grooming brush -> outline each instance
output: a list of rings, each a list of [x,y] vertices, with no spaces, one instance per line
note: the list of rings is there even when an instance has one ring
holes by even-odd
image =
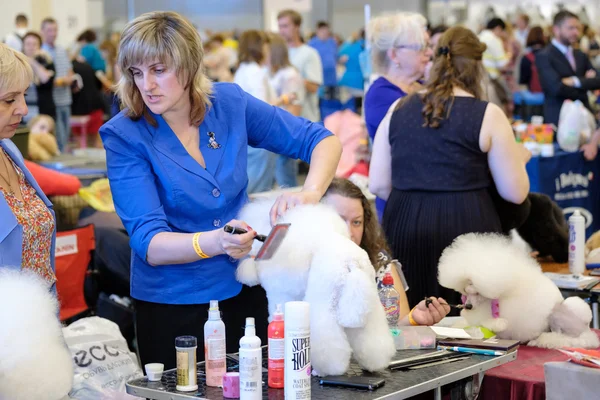
[[[281,244],[287,234],[291,224],[277,224],[272,229],[268,236],[262,235],[257,235],[255,239],[264,243],[263,244],[256,256],[256,261],[271,259]],[[227,225],[223,228],[225,232],[233,234],[244,234],[248,232],[240,228],[235,228]]]
[[[439,303],[442,305],[446,305],[452,308],[460,309],[464,309],[469,310],[473,309],[473,305],[468,303],[466,304],[453,305],[441,302]],[[430,298],[426,297],[425,300],[426,303],[426,307],[429,307],[430,304],[432,304],[432,300]]]

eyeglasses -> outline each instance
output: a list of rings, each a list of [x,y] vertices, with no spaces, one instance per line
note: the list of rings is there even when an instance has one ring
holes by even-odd
[[[397,49],[407,49],[412,50],[418,52],[424,53],[428,50],[434,50],[434,46],[430,43],[424,44],[426,45],[416,44],[407,45],[393,46]]]

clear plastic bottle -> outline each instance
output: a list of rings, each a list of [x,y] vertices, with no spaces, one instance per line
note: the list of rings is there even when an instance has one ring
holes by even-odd
[[[216,300],[210,300],[209,317],[204,326],[204,341],[206,368],[206,382],[207,386],[218,387],[222,386],[222,380],[226,372],[226,335],[224,322],[221,319],[218,303]]]
[[[399,300],[400,296],[398,292],[394,287],[394,281],[392,275],[388,271],[385,275],[382,281],[382,287],[379,291],[379,298],[385,310],[387,320],[389,328],[396,328],[399,320]]]

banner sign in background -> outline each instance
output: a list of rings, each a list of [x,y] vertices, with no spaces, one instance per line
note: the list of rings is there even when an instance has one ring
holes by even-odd
[[[557,149],[554,157],[533,157],[526,167],[531,182],[531,192],[537,192],[546,194],[562,208],[567,219],[575,210],[579,210],[586,220],[586,234],[588,238],[595,232],[600,230],[600,158],[597,157],[594,161],[586,161],[581,152],[573,153],[567,153]]]

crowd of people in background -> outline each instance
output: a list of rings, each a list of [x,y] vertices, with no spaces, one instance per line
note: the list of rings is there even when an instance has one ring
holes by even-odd
[[[505,201],[521,203],[528,187],[524,166],[531,155],[515,144],[509,122],[517,117],[530,118],[529,105],[538,106],[546,122],[557,124],[561,105],[566,99],[579,100],[592,111],[594,90],[600,90],[600,80],[595,69],[600,63],[600,39],[591,26],[582,26],[577,15],[565,10],[556,13],[551,26],[531,26],[529,17],[522,13],[509,22],[493,15],[477,32],[462,27],[430,26],[422,14],[403,12],[386,14],[370,20],[367,39],[362,27],[342,40],[325,20],[317,23],[312,34],[305,34],[301,13],[286,9],[277,16],[278,32],[251,30],[200,34],[205,52],[201,60],[207,76],[218,88],[219,82],[233,82],[255,98],[313,122],[322,122],[327,115],[322,105],[332,100],[364,117],[366,153],[373,149],[370,190],[377,195],[376,210],[395,256],[408,264],[407,274],[413,288],[408,301],[415,304],[425,293],[452,297],[436,288],[435,273],[438,254],[459,234],[472,231],[496,231],[500,230],[488,188],[494,186]],[[103,123],[121,111],[121,100],[116,90],[133,72],[119,70],[120,33],[102,34],[87,28],[68,49],[56,44],[59,28],[54,18],[44,18],[38,32],[30,28],[24,14],[15,19],[15,31],[3,41],[25,55],[34,73],[33,84],[26,90],[29,113],[23,121],[38,130],[38,122],[44,121],[43,149],[36,149],[36,157],[47,158],[69,149],[71,116],[88,116],[87,128],[96,135]],[[297,187],[299,160],[261,148],[247,147],[248,194],[268,191],[276,187]],[[435,211],[443,206],[464,211],[451,230]],[[451,158],[447,151],[439,153],[434,164],[421,165],[427,153],[458,144],[459,148]],[[417,136],[423,129],[440,131],[439,142],[420,141]],[[446,113],[469,123],[470,129],[443,123]],[[600,135],[583,152],[587,159],[595,158]],[[436,192],[471,193],[466,197],[433,196]],[[454,164],[467,175],[443,167]],[[451,97],[456,99],[451,109],[444,108]],[[434,230],[437,237],[421,240]],[[97,134],[94,146],[103,146]],[[414,171],[410,177],[396,171]],[[56,145],[46,143],[54,134]],[[411,241],[420,237],[423,247]],[[507,168],[506,157],[515,161]],[[476,219],[471,212],[481,210]],[[420,214],[424,221],[411,218]],[[418,264],[419,270],[409,268]]]
[[[292,10],[285,10],[278,15],[278,32],[248,31],[201,32],[206,52],[204,63],[208,76],[215,82],[235,82],[259,98],[313,121],[323,121],[321,102],[334,99],[361,115],[365,85],[375,73],[375,87],[381,86],[386,99],[373,99],[365,115],[367,128],[371,137],[393,99],[419,89],[427,76],[432,54],[425,52],[421,60],[400,63],[389,59],[387,40],[406,26],[398,39],[406,45],[397,57],[410,57],[410,46],[418,46],[410,36],[413,23],[426,26],[428,48],[434,49],[440,36],[449,28],[443,25],[431,26],[418,14],[405,13],[389,14],[376,25],[371,33],[372,72],[366,54],[365,31],[361,27],[344,39],[334,33],[327,21],[319,21],[309,35],[310,27],[303,26],[302,15]],[[67,50],[55,44],[59,31],[57,21],[50,17],[43,20],[38,30],[29,27],[27,16],[20,14],[15,18],[15,30],[3,39],[6,44],[25,53],[35,73],[34,84],[28,91],[29,120],[39,114],[48,115],[56,121],[55,132],[59,149],[64,152],[70,139],[70,117],[85,115],[91,119],[86,128],[96,134],[103,121],[119,112],[120,103],[113,90],[122,75],[117,66],[120,33],[84,30]],[[600,66],[600,39],[593,27],[580,24],[575,14],[563,10],[551,26],[531,26],[529,17],[525,14],[516,15],[511,22],[494,16],[481,27],[478,37],[487,47],[483,55],[483,63],[486,69],[485,83],[487,98],[501,107],[509,117],[530,118],[532,104],[541,110],[546,97],[558,89],[556,83],[540,71],[536,61],[538,54],[550,44],[560,43],[581,53],[589,62],[582,71],[584,79],[592,78],[593,69]],[[287,187],[295,183],[296,163],[261,154],[261,165],[252,175],[254,181],[275,182]],[[566,80],[572,98],[577,89],[596,90],[598,85],[579,87],[576,80],[571,84]],[[558,116],[555,107],[546,107],[546,121],[556,124]],[[573,19],[570,34],[556,31],[558,25]],[[269,184],[250,184],[250,192],[264,190]],[[247,45],[255,46],[261,42],[260,48],[247,49]],[[253,38],[250,43],[240,43],[245,38]],[[98,138],[93,145],[102,147]],[[92,84],[82,82],[85,76]]]

